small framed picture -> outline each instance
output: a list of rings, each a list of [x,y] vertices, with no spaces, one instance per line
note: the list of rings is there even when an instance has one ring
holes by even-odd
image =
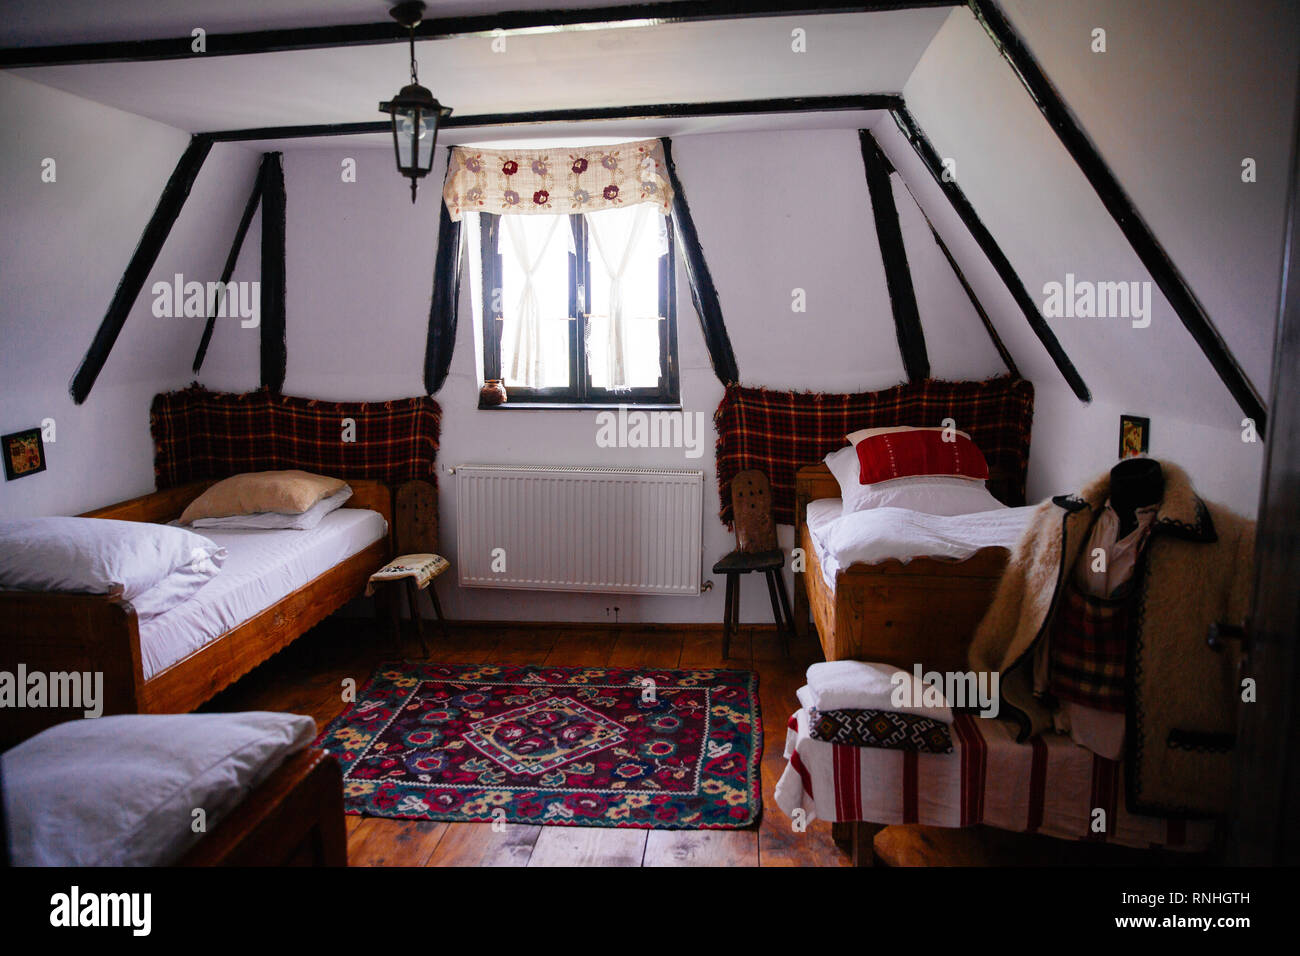
[[[1149,451],[1150,422],[1149,418],[1127,415],[1121,415],[1119,450],[1119,459],[1125,459],[1144,455]]]
[[[3,451],[3,460],[6,479],[11,480],[44,471],[46,467],[41,431],[38,427],[0,436],[0,441]]]

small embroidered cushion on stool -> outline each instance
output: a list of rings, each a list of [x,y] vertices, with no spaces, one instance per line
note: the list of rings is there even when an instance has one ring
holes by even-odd
[[[403,555],[395,558],[382,568],[370,576],[365,592],[367,596],[373,595],[377,583],[413,577],[418,588],[423,589],[435,578],[450,567],[448,560],[438,554],[422,553]]]

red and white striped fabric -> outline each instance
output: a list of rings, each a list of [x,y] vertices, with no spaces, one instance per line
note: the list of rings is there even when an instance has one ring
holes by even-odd
[[[808,818],[837,822],[864,821],[882,824],[915,823],[945,827],[982,825],[1067,839],[1106,842],[1141,848],[1157,846],[1190,851],[1206,850],[1214,838],[1214,821],[1167,819],[1129,814],[1124,807],[1122,763],[1101,758],[1062,735],[1049,733],[1018,745],[1012,725],[963,713],[951,724],[953,753],[932,754],[832,744],[810,738],[807,712],[801,708],[789,720],[785,755],[788,763],[775,789],[775,802],[789,816],[801,808]],[[1094,809],[1105,810],[1105,831],[1093,832]]]

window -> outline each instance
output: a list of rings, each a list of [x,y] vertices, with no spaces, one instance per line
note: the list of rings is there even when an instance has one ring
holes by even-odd
[[[675,404],[679,401],[673,235],[667,220],[647,203],[579,215],[479,215],[482,271],[484,378],[504,380],[512,404]],[[622,309],[617,321],[611,314],[615,287],[621,291]]]

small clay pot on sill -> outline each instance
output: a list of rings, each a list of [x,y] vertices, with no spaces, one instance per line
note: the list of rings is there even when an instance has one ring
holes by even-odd
[[[480,404],[484,406],[497,406],[507,402],[508,396],[503,380],[499,379],[487,379],[480,391]]]

